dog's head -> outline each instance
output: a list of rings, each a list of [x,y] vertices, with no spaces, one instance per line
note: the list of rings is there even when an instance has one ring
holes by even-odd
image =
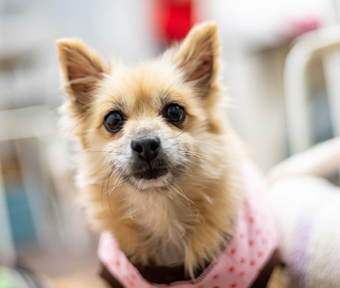
[[[193,29],[180,47],[167,51],[160,59],[131,68],[113,64],[108,66],[102,62],[96,52],[86,47],[84,43],[77,39],[58,41],[59,55],[66,82],[66,89],[68,93],[66,124],[73,135],[79,138],[85,151],[96,153],[96,157],[109,166],[114,174],[137,190],[143,191],[154,188],[168,189],[177,178],[184,173],[194,173],[186,169],[190,164],[192,158],[204,158],[205,150],[215,150],[203,142],[210,142],[204,135],[208,137],[209,133],[218,134],[224,129],[216,115],[220,89],[217,82],[219,63],[219,42],[214,24],[204,24]]]
[[[220,45],[215,24],[205,23],[193,28],[181,45],[169,49],[160,58],[132,67],[127,67],[117,63],[107,65],[101,60],[96,52],[77,39],[67,39],[58,41],[59,57],[65,80],[68,97],[63,107],[62,125],[69,135],[78,139],[81,144],[78,184],[82,187],[92,187],[92,199],[97,197],[99,211],[102,207],[102,197],[93,195],[105,192],[111,198],[113,214],[122,218],[135,215],[135,223],[139,221],[160,233],[166,224],[160,220],[156,223],[143,218],[145,214],[137,214],[152,202],[154,211],[159,209],[157,216],[161,220],[164,213],[168,213],[164,219],[173,213],[187,224],[201,214],[206,213],[205,207],[213,202],[216,214],[218,204],[226,210],[223,196],[216,196],[229,180],[228,165],[233,165],[232,134],[225,120],[219,81],[219,55]],[[183,208],[188,202],[195,203],[199,212]],[[173,229],[186,229],[182,222]],[[105,230],[115,223],[106,221]],[[101,220],[108,216],[90,216]],[[102,188],[94,192],[94,186]],[[148,215],[153,213],[150,208]],[[185,234],[182,230],[178,234]],[[214,221],[216,226],[219,220]]]

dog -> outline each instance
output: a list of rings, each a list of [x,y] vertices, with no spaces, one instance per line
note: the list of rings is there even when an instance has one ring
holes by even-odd
[[[228,103],[220,79],[220,44],[216,24],[208,22],[194,26],[182,43],[167,50],[159,58],[130,67],[114,62],[109,64],[102,61],[97,52],[86,46],[80,39],[62,39],[58,41],[59,56],[67,97],[61,109],[61,126],[64,133],[79,144],[77,184],[81,191],[82,202],[90,225],[102,234],[98,252],[102,267],[101,275],[110,287],[161,287],[165,286],[188,287],[265,287],[273,269],[279,262],[276,233],[270,210],[265,199],[266,186],[261,175],[247,158],[243,146],[225,117],[225,108]]]

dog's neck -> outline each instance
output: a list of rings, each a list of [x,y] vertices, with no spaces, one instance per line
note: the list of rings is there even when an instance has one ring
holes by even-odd
[[[137,203],[131,203],[128,211],[131,221],[138,227],[139,235],[148,252],[148,261],[155,265],[167,266],[184,262],[186,245],[189,232],[195,221],[192,214],[194,208],[192,203],[185,199],[172,199],[167,195],[163,195],[168,191],[148,191],[141,196],[149,199],[144,199],[144,205],[141,206]]]

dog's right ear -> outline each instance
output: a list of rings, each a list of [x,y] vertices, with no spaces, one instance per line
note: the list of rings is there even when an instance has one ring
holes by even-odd
[[[65,82],[65,89],[71,101],[75,103],[81,111],[85,110],[92,98],[99,80],[103,78],[103,74],[108,72],[108,67],[103,62],[96,51],[86,46],[86,45],[82,40],[75,38],[63,39],[57,41],[58,53],[59,59]]]
[[[204,22],[193,27],[179,47],[178,51],[174,58],[174,60],[178,67],[184,72],[185,80],[194,84],[200,91],[210,89],[211,85],[215,82],[219,72],[219,65],[220,43],[217,31],[217,25],[212,22]]]

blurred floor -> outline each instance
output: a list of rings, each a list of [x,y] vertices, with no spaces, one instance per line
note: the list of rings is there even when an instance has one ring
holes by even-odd
[[[96,254],[96,237],[94,237],[93,246],[92,244],[85,253],[78,254],[78,255],[71,252],[66,249],[61,249],[61,248],[49,251],[43,251],[40,249],[22,251],[19,251],[20,257],[19,262],[26,267],[48,279],[48,282],[51,282],[53,287],[60,288],[93,287],[98,287],[101,279],[98,277],[99,265]]]
[[[96,241],[93,241],[93,245],[85,252],[77,255],[65,249],[59,249],[48,251],[43,251],[40,249],[35,249],[23,251],[19,251],[20,257],[18,261],[20,263],[39,273],[45,274],[51,277],[55,277],[62,276],[75,273],[80,270],[87,269],[95,270],[96,272],[98,266],[96,252]]]

